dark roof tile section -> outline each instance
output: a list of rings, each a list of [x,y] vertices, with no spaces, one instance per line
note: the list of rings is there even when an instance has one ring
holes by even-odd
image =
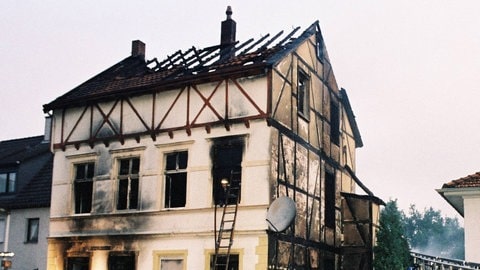
[[[317,21],[308,28],[301,35],[296,36],[299,26],[287,34],[282,31],[272,37],[265,35],[256,42],[253,38],[242,43],[238,42],[228,45],[218,45],[200,49],[193,47],[185,51],[180,50],[168,56],[164,60],[160,61],[156,58],[146,61],[141,56],[130,56],[111,67],[48,104],[44,104],[44,111],[47,112],[54,109],[80,105],[93,101],[98,101],[121,95],[127,96],[138,95],[154,90],[167,90],[175,87],[175,83],[184,82],[190,80],[197,80],[214,77],[215,74],[220,75],[234,72],[259,71],[264,72],[264,67],[272,64],[294,48],[298,44],[313,34],[321,32]],[[226,50],[233,54],[232,57],[220,58],[220,51]]]
[[[476,173],[460,178],[456,180],[453,180],[449,182],[444,184],[442,188],[469,188],[480,187],[480,172],[476,172]]]
[[[16,173],[15,186],[15,192],[7,193],[0,193],[0,208],[9,209],[22,209],[27,208],[50,207],[52,175],[53,155],[50,151],[50,144],[44,141],[44,136],[36,136],[32,137],[10,140],[0,142],[0,172],[5,173]]]

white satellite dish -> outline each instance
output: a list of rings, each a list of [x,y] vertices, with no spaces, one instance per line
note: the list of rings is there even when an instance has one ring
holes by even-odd
[[[267,220],[269,229],[276,232],[280,232],[285,230],[291,224],[294,219],[296,215],[296,204],[291,198],[287,197],[279,197],[271,204],[267,213],[266,222]]]

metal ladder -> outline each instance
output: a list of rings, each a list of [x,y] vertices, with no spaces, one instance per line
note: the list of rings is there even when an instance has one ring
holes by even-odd
[[[222,216],[218,233],[216,233],[215,248],[215,254],[213,262],[213,270],[228,270],[230,259],[230,252],[234,237],[234,231],[240,199],[240,190],[241,172],[231,172],[230,182],[225,193],[225,201],[223,206]],[[217,205],[214,209],[216,214]]]

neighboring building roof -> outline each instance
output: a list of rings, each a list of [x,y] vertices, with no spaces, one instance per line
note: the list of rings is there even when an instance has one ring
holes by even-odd
[[[120,96],[138,95],[151,91],[168,90],[183,85],[187,82],[206,82],[220,79],[225,75],[236,76],[246,76],[263,74],[266,66],[271,66],[295,48],[306,39],[315,34],[322,40],[318,21],[309,26],[301,35],[296,36],[299,26],[287,34],[282,31],[272,37],[268,34],[256,41],[252,38],[242,43],[238,42],[222,44],[201,49],[193,47],[185,51],[180,50],[166,57],[163,61],[159,61],[155,58],[149,61],[145,61],[145,51],[133,51],[139,47],[144,49],[145,45],[140,41],[134,41],[132,45],[132,55],[128,57],[53,101],[44,105],[44,112],[59,108],[82,105],[92,101],[98,101]]]
[[[51,188],[53,159],[53,155],[50,151],[50,144],[44,141],[44,136],[33,137],[2,141],[0,143],[0,171],[5,172],[16,172],[16,191],[11,193],[4,193],[0,194],[0,208],[9,209],[15,209],[45,207],[50,207]]]
[[[464,196],[472,195],[476,196],[480,195],[480,172],[476,172],[476,173],[451,181],[447,183],[443,184],[442,188],[437,190],[438,193],[457,211],[460,215],[464,216]]]
[[[460,178],[456,180],[453,180],[443,185],[442,188],[465,188],[476,187],[480,187],[480,172],[476,172],[476,173]]]

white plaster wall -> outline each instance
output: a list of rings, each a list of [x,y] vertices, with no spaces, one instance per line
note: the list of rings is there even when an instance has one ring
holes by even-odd
[[[479,195],[475,196],[464,196],[464,217],[465,239],[465,260],[467,261],[480,263],[480,231],[479,227],[480,221],[480,196]]]
[[[190,136],[184,131],[176,131],[172,139],[164,133],[154,141],[148,136],[142,137],[139,143],[134,140],[126,140],[124,144],[112,143],[107,147],[102,144],[95,145],[93,149],[83,144],[78,150],[72,146],[67,147],[66,151],[56,150],[55,155],[51,216],[51,236],[68,236],[114,234],[145,234],[149,233],[160,234],[196,232],[212,232],[213,226],[212,185],[210,151],[212,140],[218,137],[238,135],[245,137],[246,144],[242,164],[242,198],[237,229],[242,230],[266,230],[265,216],[269,201],[269,163],[270,129],[264,120],[250,122],[250,129],[243,124],[232,125],[229,131],[222,127],[212,128],[209,134],[203,128],[193,129]],[[187,181],[187,202],[185,208],[171,209],[163,209],[164,179],[164,154],[176,150],[189,150]],[[116,169],[115,158],[138,155],[141,159],[140,198],[140,206],[138,210],[121,211],[115,210],[116,190]],[[74,215],[73,210],[73,164],[87,161],[96,161],[93,210],[91,214]],[[77,223],[75,219],[81,219],[82,223]]]

